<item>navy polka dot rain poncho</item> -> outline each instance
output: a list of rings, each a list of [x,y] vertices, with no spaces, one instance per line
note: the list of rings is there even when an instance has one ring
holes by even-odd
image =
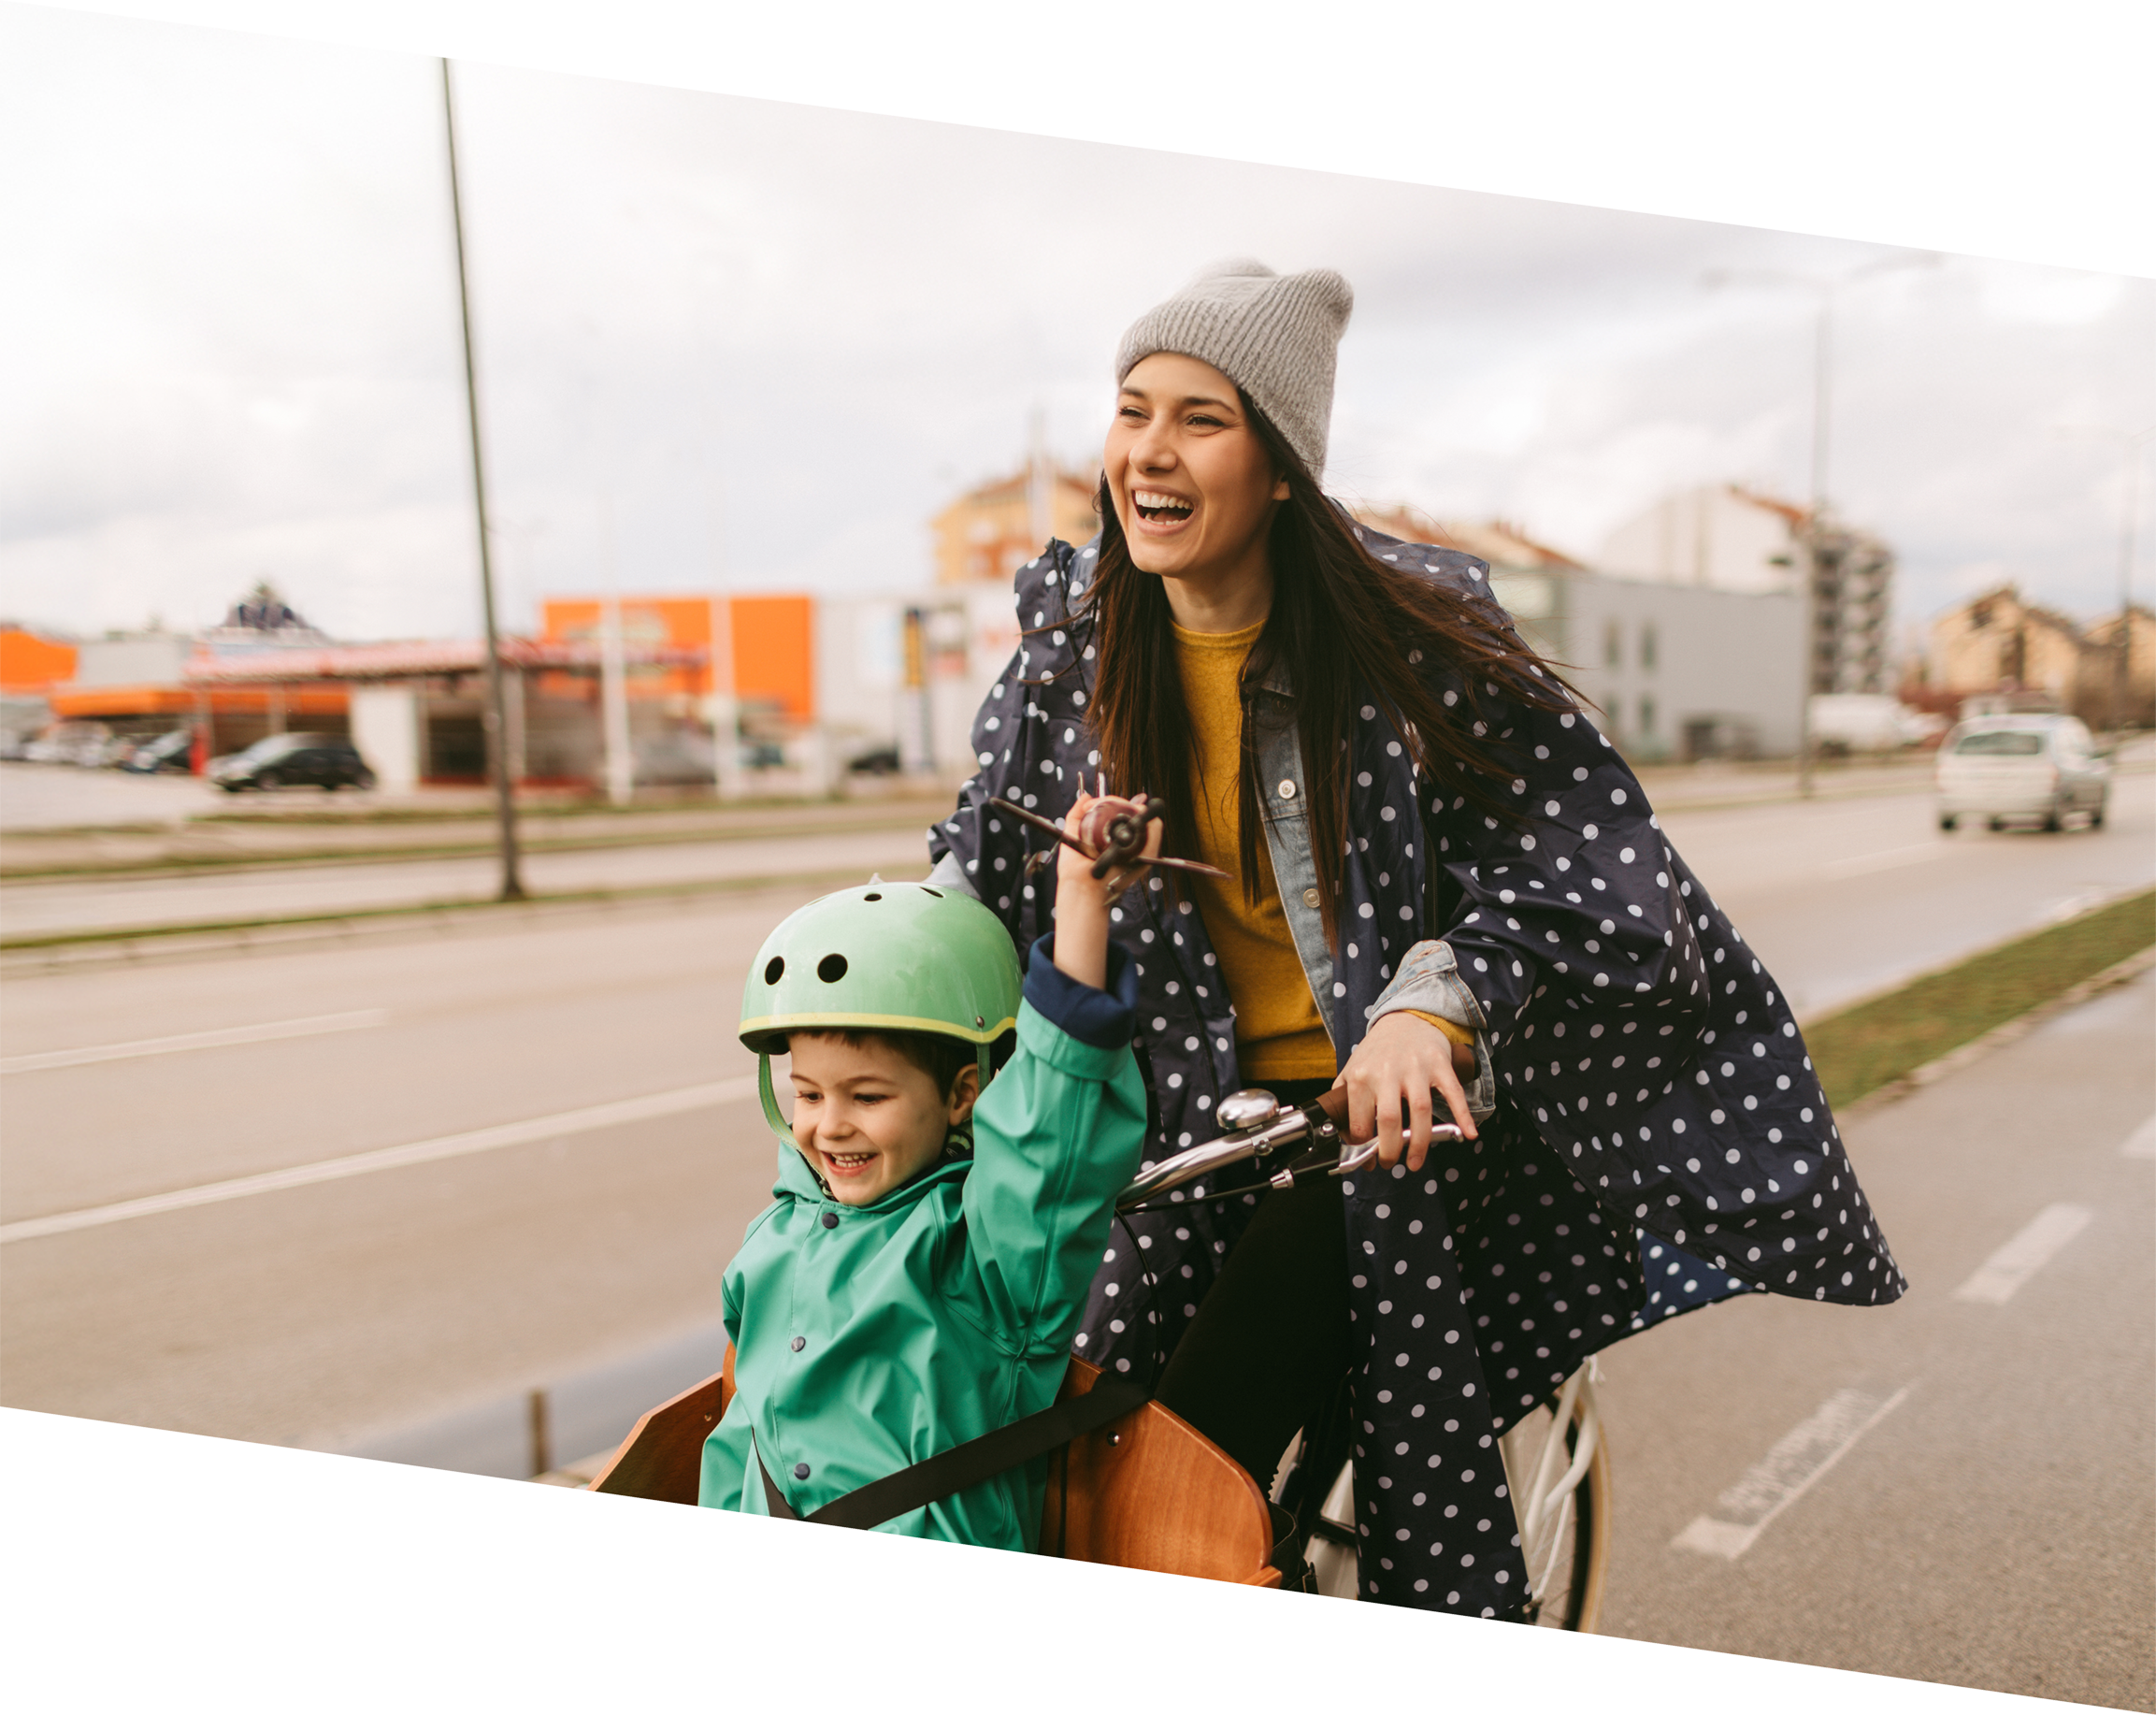
[[[1430,685],[1517,758],[1519,819],[1511,824],[1433,791],[1374,708],[1356,722],[1331,1013],[1343,1064],[1403,961],[1430,958],[1442,938],[1480,1010],[1499,1102],[1477,1141],[1433,1148],[1423,1173],[1372,1168],[1343,1181],[1355,1342],[1353,1439],[1364,1599],[1473,1615],[1516,1610],[1528,1585],[1495,1439],[1598,1349],[1676,1313],[1747,1290],[1853,1305],[1893,1302],[1905,1285],[1854,1176],[1800,1032],[1775,981],[1674,853],[1630,768],[1580,711],[1528,707],[1486,685],[1474,698],[1432,663]],[[1057,542],[1017,575],[1021,648],[983,705],[972,737],[980,771],[928,837],[932,858],[1000,915],[1023,954],[1050,927],[1051,886],[1032,885],[1025,862],[1047,839],[996,808],[1003,800],[1059,817],[1099,764],[1086,713],[1094,657],[1082,596],[1097,553]],[[1149,1160],[1212,1138],[1217,1101],[1239,1088],[1232,1014],[1195,906],[1156,878],[1127,894],[1113,928],[1142,973],[1137,1050],[1154,1102]],[[1150,1376],[1195,1311],[1250,1211],[1239,1198],[1134,1218],[1143,1250],[1116,1233],[1093,1288],[1077,1350],[1117,1370]],[[1370,551],[1472,601],[1494,605],[1480,560],[1363,531]]]

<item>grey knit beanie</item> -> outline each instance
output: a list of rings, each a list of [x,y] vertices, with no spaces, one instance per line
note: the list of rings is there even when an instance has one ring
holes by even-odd
[[[1210,363],[1243,390],[1307,466],[1314,480],[1321,480],[1326,459],[1338,343],[1353,308],[1353,292],[1340,273],[1322,268],[1285,277],[1255,260],[1233,259],[1208,266],[1178,293],[1142,316],[1125,334],[1115,361],[1118,386],[1141,359],[1164,351]]]

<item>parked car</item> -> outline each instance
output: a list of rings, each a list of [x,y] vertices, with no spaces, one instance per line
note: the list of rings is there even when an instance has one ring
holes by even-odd
[[[847,765],[850,773],[882,777],[895,775],[899,772],[902,763],[900,753],[895,745],[885,745],[869,750],[852,758]]]
[[[134,744],[119,759],[117,765],[122,771],[142,774],[164,772],[189,772],[192,761],[194,732],[193,728],[181,728]]]
[[[61,721],[50,727],[23,747],[22,759],[34,762],[93,768],[104,765],[115,743],[109,728],[98,721]]]
[[[1941,747],[1936,766],[1938,824],[1943,830],[1952,830],[1962,816],[1982,820],[1995,831],[2014,820],[2037,820],[2047,831],[2059,831],[2067,814],[2085,812],[2092,829],[2104,826],[2111,771],[2081,720],[2063,715],[2003,714],[1964,721],[1952,730]]]
[[[287,785],[313,785],[333,792],[347,785],[371,789],[376,777],[349,742],[322,734],[289,732],[268,736],[240,752],[217,758],[208,765],[208,777],[228,793],[249,788],[272,789]]]

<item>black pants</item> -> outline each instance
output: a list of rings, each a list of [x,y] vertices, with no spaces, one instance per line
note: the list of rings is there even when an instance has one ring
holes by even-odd
[[[1156,1397],[1238,1461],[1265,1491],[1294,1434],[1324,1410],[1351,1362],[1345,1237],[1340,1182],[1321,1174],[1286,1191],[1267,1191],[1177,1346],[1161,1376]],[[1269,1085],[1285,1107],[1309,1102],[1330,1087],[1330,1079],[1274,1081]]]

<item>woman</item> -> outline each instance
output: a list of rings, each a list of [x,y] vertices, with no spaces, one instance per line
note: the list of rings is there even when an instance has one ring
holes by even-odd
[[[1352,305],[1346,282],[1325,269],[1286,278],[1246,261],[1215,267],[1131,326],[1118,353],[1118,410],[1104,448],[1100,537],[1081,551],[1058,541],[1017,576],[1022,644],[974,729],[981,771],[929,838],[938,875],[994,908],[1024,949],[1049,928],[1047,893],[1026,879],[1033,835],[999,800],[1060,816],[1100,769],[1116,790],[1165,797],[1169,851],[1211,859],[1240,882],[1147,885],[1125,897],[1114,928],[1141,972],[1139,1051],[1155,1107],[1152,1157],[1208,1139],[1217,1100],[1252,1083],[1296,1101],[1338,1081],[1349,1090],[1353,1131],[1381,1139],[1380,1165],[1330,1187],[1151,1216],[1109,1248],[1077,1346],[1091,1360],[1158,1378],[1157,1394],[1266,1480],[1291,1434],[1348,1376],[1365,1598],[1495,1618],[1516,1614],[1529,1594],[1494,1439],[1597,1349],[1677,1310],[1750,1289],[1853,1304],[1890,1303],[1905,1285],[1861,1197],[1785,1000],[1668,844],[1630,769],[1506,621],[1473,558],[1364,531],[1321,493],[1336,346]],[[1466,1137],[1430,1146],[1432,1089]]]

